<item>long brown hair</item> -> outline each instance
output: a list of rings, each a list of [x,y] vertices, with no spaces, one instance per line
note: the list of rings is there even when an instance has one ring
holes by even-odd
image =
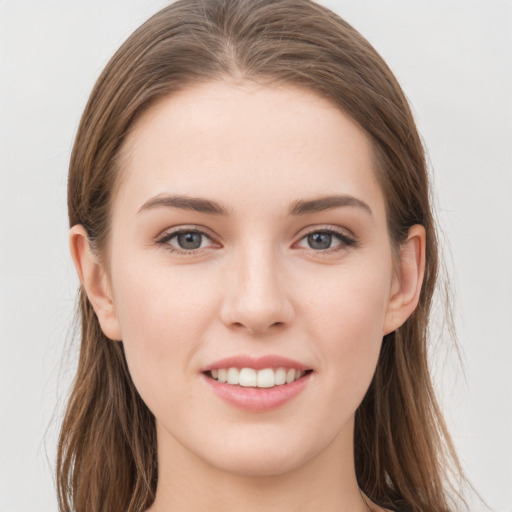
[[[377,370],[369,389],[355,416],[355,447],[356,474],[360,487],[372,501],[392,510],[447,512],[454,506],[451,496],[458,496],[449,478],[462,473],[432,388],[427,355],[427,335],[429,315],[438,272],[438,246],[429,197],[429,187],[424,152],[409,106],[393,74],[371,45],[352,27],[329,10],[308,0],[180,0],[154,15],[123,44],[98,79],[81,120],[70,162],[68,190],[69,225],[83,224],[97,253],[106,257],[111,205],[120,173],[119,156],[125,139],[136,118],[158,99],[197,82],[233,78],[272,84],[295,84],[327,98],[355,120],[367,133],[373,144],[377,176],[385,196],[389,231],[394,247],[399,247],[413,224],[423,224],[427,239],[426,272],[418,308],[403,326],[384,338]],[[114,342],[106,338],[83,288],[78,292],[81,321],[81,345],[78,368],[61,431],[58,450],[57,479],[60,510],[68,512],[137,512],[151,506],[157,485],[156,435],[154,417],[140,398],[128,373],[122,342]]]

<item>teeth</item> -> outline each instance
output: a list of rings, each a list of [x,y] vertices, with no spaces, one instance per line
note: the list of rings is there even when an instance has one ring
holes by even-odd
[[[227,383],[233,385],[239,384],[239,372],[237,368],[229,368],[227,371]]]
[[[275,385],[281,385],[286,383],[286,378],[287,372],[285,368],[279,367],[275,372]]]
[[[301,370],[297,370],[293,368],[266,368],[261,370],[257,370],[250,368],[243,368],[239,369],[234,367],[221,369],[212,369],[210,373],[212,378],[222,383],[226,383],[232,385],[239,385],[243,387],[250,387],[269,388],[280,385],[289,384],[301,378],[306,372]]]
[[[257,376],[257,387],[264,388],[269,388],[275,386],[275,373],[273,369],[269,368],[267,369],[263,369],[258,371]]]
[[[240,386],[247,387],[255,387],[257,384],[257,374],[256,370],[249,368],[242,368],[239,373],[239,382]]]

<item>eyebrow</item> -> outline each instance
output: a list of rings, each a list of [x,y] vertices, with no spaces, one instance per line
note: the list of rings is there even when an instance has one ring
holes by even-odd
[[[229,214],[228,209],[213,200],[177,195],[159,195],[150,199],[143,204],[138,212],[160,207],[175,208],[197,212],[211,215],[228,216]],[[299,200],[293,203],[290,208],[288,214],[292,216],[296,216],[325,211],[341,207],[355,207],[360,208],[372,215],[371,209],[365,202],[350,195],[333,195],[307,200]]]
[[[368,204],[361,200],[349,195],[332,195],[310,200],[300,200],[293,203],[289,211],[289,215],[301,215],[320,212],[342,207],[354,207],[361,208],[372,216],[372,211]]]
[[[142,205],[138,212],[139,213],[146,210],[161,207],[175,208],[213,215],[228,216],[228,210],[215,201],[202,198],[198,198],[176,195],[159,195],[150,199]]]

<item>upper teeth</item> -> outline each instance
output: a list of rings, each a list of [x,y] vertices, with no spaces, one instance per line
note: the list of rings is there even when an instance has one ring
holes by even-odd
[[[243,368],[239,369],[234,367],[229,368],[217,369],[211,369],[211,376],[220,382],[235,385],[239,385],[245,387],[252,387],[269,388],[279,385],[288,384],[297,380],[303,376],[305,371],[282,367],[276,368],[268,368],[257,370],[250,368]]]

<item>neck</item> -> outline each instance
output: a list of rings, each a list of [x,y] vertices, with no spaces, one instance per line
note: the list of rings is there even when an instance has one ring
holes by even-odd
[[[191,453],[173,438],[165,434],[157,425],[159,477],[155,501],[148,512],[185,512],[193,511],[223,512],[227,510],[233,510],[277,512],[288,511],[298,512],[316,510],[327,512],[368,512],[370,508],[362,496],[356,481],[353,456],[353,429],[350,429],[350,435],[343,433],[336,438],[320,453],[313,458],[284,473],[267,475],[246,475],[225,471],[209,464]]]

